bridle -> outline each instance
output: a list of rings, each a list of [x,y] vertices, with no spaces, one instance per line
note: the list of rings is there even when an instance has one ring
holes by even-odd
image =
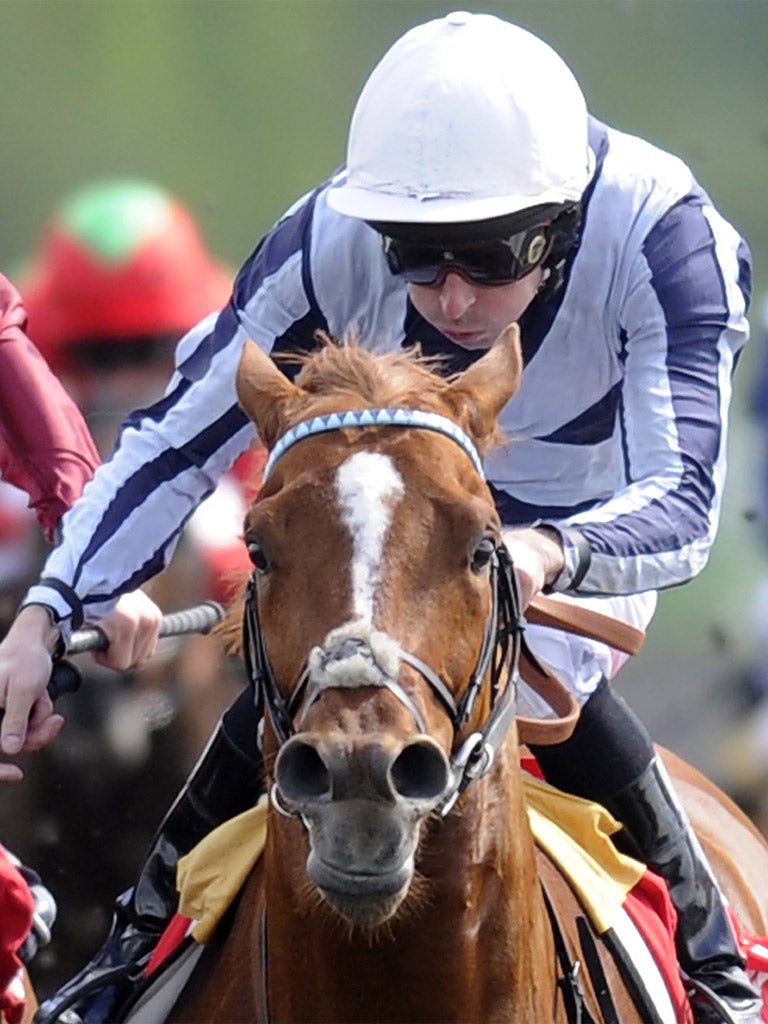
[[[456,699],[445,681],[423,660],[398,646],[398,657],[420,673],[450,717],[456,738],[470,719],[487,677],[490,681],[491,711],[482,727],[457,743],[450,762],[451,782],[440,804],[440,813],[445,816],[469,785],[488,771],[514,719],[524,621],[516,578],[506,546],[500,541],[492,555],[490,565],[491,606],[475,668],[461,697]],[[243,624],[243,646],[245,666],[259,713],[267,712],[279,747],[297,733],[293,722],[304,702],[317,700],[323,689],[308,694],[311,670],[306,665],[290,697],[286,698],[278,686],[261,627],[255,571],[250,577],[246,591]],[[284,434],[273,448],[264,471],[265,481],[284,452],[306,437],[348,427],[391,426],[424,429],[442,434],[454,440],[470,458],[476,471],[485,480],[481,460],[473,441],[454,421],[435,413],[409,409],[372,409],[327,415],[303,421]],[[426,725],[410,697],[395,679],[388,678],[382,682],[413,714],[421,731],[426,732]]]

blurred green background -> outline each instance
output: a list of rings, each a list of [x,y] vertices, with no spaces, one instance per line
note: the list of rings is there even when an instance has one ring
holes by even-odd
[[[94,0],[4,0],[0,5],[0,121],[3,137],[0,267],[11,274],[35,244],[47,215],[72,189],[94,178],[128,174],[149,178],[175,191],[193,209],[213,250],[237,266],[284,208],[343,161],[346,132],[354,101],[370,69],[396,37],[413,24],[447,12],[451,4],[414,0]],[[529,28],[553,45],[571,65],[597,117],[642,136],[686,158],[723,213],[750,239],[755,259],[754,325],[768,282],[768,59],[768,3],[751,0],[514,0],[472,5],[470,9],[496,13]],[[739,712],[731,695],[735,678],[754,656],[757,630],[751,607],[766,566],[766,553],[749,514],[756,504],[762,441],[745,408],[758,356],[758,332],[738,371],[731,443],[731,472],[719,543],[709,568],[692,585],[664,595],[643,657],[625,669],[623,690],[660,739],[717,775],[716,743]]]

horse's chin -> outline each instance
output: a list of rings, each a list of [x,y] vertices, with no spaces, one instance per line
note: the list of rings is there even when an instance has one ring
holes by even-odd
[[[395,914],[408,892],[413,876],[413,863],[408,861],[395,871],[384,874],[362,874],[345,872],[326,863],[314,855],[310,855],[307,867],[308,875],[327,903],[352,924],[367,929],[375,928],[385,923]]]
[[[394,896],[373,900],[356,898],[342,893],[320,890],[325,900],[332,908],[352,925],[367,931],[378,928],[383,925],[393,917],[401,904],[406,894],[407,889]]]

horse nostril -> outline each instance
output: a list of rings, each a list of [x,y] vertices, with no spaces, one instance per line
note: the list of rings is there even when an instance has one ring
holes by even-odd
[[[418,740],[405,747],[395,760],[390,770],[391,781],[398,795],[410,799],[433,800],[441,796],[449,784],[450,778],[449,766],[444,753],[434,741]]]
[[[311,799],[317,799],[330,794],[331,788],[330,774],[323,760],[315,748],[310,744],[294,737],[285,744],[277,759],[275,770],[278,789],[288,802],[298,804]]]

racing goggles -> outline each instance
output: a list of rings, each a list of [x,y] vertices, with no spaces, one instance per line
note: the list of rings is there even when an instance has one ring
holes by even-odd
[[[382,244],[389,269],[395,275],[410,283],[426,286],[439,285],[449,271],[455,271],[478,285],[503,285],[522,279],[542,263],[549,253],[552,240],[552,223],[548,222],[531,226],[505,237],[475,242],[463,242],[451,245],[431,244],[410,239],[395,238],[383,233]]]

